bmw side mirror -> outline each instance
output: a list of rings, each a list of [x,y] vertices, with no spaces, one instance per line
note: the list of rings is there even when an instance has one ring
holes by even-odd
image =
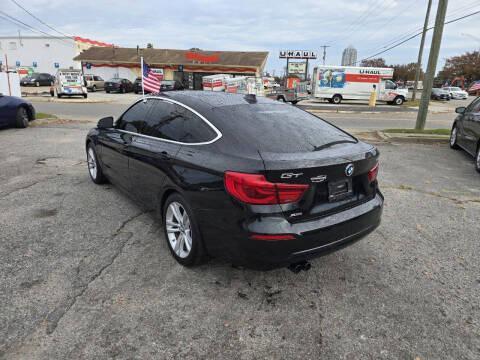
[[[112,128],[113,126],[114,120],[112,116],[108,116],[110,117],[106,117],[102,118],[98,121],[97,128],[101,129],[105,129]]]
[[[455,110],[456,113],[460,114],[464,114],[466,109],[465,107],[457,107]]]

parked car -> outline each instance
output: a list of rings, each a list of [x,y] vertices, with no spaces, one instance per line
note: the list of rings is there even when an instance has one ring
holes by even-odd
[[[133,84],[130,80],[122,78],[113,78],[105,82],[105,89],[106,93],[115,92],[125,93],[133,91]]]
[[[449,92],[451,99],[467,99],[468,97],[468,93],[460,88],[458,87],[443,87],[443,89]]]
[[[184,90],[184,87],[181,82],[172,80],[162,80],[160,83],[160,92],[172,91],[177,90]],[[142,82],[141,77],[138,77],[134,82],[134,90],[135,94],[143,93],[142,92]],[[149,93],[149,91],[145,90],[145,93]]]
[[[466,107],[457,107],[455,111],[458,115],[453,123],[450,139],[450,147],[454,149],[462,148],[468,153],[475,157],[475,167],[478,172],[480,172],[480,97],[478,97]]]
[[[89,91],[96,92],[97,90],[101,90],[104,89],[105,82],[102,77],[95,75],[88,74],[84,76],[85,85]]]
[[[446,100],[446,101],[450,100],[450,96],[449,92],[441,88],[432,88],[431,97],[432,100]]]
[[[25,77],[20,80],[20,85],[23,86],[37,86],[35,87],[44,86],[51,86],[53,85],[55,81],[55,77],[54,76],[47,73],[33,73],[33,74]]]
[[[174,258],[186,267],[201,262],[206,255],[226,258],[235,264],[264,269],[288,265],[293,271],[308,270],[309,259],[345,246],[373,231],[380,223],[384,200],[377,183],[379,153],[374,146],[367,144],[316,116],[288,104],[253,95],[197,91],[175,91],[139,99],[114,122],[113,117],[100,119],[97,126],[86,136],[86,149],[89,175],[95,184],[108,181],[119,186],[150,210],[156,209],[164,224],[165,239]]]
[[[15,126],[19,128],[24,128],[28,127],[30,121],[34,120],[36,115],[35,109],[31,103],[21,98],[16,97],[12,96],[7,96],[0,94],[0,127],[11,126]]]

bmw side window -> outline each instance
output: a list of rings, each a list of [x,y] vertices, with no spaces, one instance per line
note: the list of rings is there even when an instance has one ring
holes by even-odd
[[[198,116],[187,109],[179,105],[157,100],[150,113],[146,122],[145,135],[154,136],[163,139],[185,143],[197,143],[208,142],[216,137],[215,131]]]
[[[116,126],[117,129],[123,130],[136,133],[141,133],[144,126],[145,119],[148,112],[150,106],[150,102],[146,102],[140,101],[124,113],[122,117],[117,121]]]

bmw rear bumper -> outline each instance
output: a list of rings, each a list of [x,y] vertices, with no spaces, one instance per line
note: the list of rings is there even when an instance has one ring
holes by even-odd
[[[202,232],[208,251],[226,258],[235,264],[258,269],[269,269],[286,266],[298,262],[321,256],[349,245],[362,238],[379,226],[383,209],[383,195],[379,192],[369,201],[349,209],[317,219],[292,224],[283,217],[272,216],[258,217],[242,223],[237,221],[238,226],[235,231],[223,232],[222,240],[218,238],[219,231],[223,231],[217,228],[210,235],[208,230]],[[253,240],[248,236],[252,234],[291,234],[296,237],[292,240]],[[219,241],[222,246],[218,248]],[[209,251],[209,247],[214,251]]]

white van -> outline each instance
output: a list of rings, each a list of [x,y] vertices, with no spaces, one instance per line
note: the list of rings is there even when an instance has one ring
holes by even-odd
[[[312,80],[312,95],[316,98],[325,99],[334,104],[340,104],[342,100],[363,100],[368,101],[373,90],[377,91],[377,100],[386,102],[390,104],[400,105],[407,101],[408,89],[398,89],[397,85],[391,80],[393,76],[393,68],[356,67],[346,66],[319,66],[314,68]]]
[[[83,96],[85,99],[88,96],[87,89],[85,85],[81,70],[67,69],[58,69],[56,76],[56,87],[57,97],[60,98],[64,96]]]

